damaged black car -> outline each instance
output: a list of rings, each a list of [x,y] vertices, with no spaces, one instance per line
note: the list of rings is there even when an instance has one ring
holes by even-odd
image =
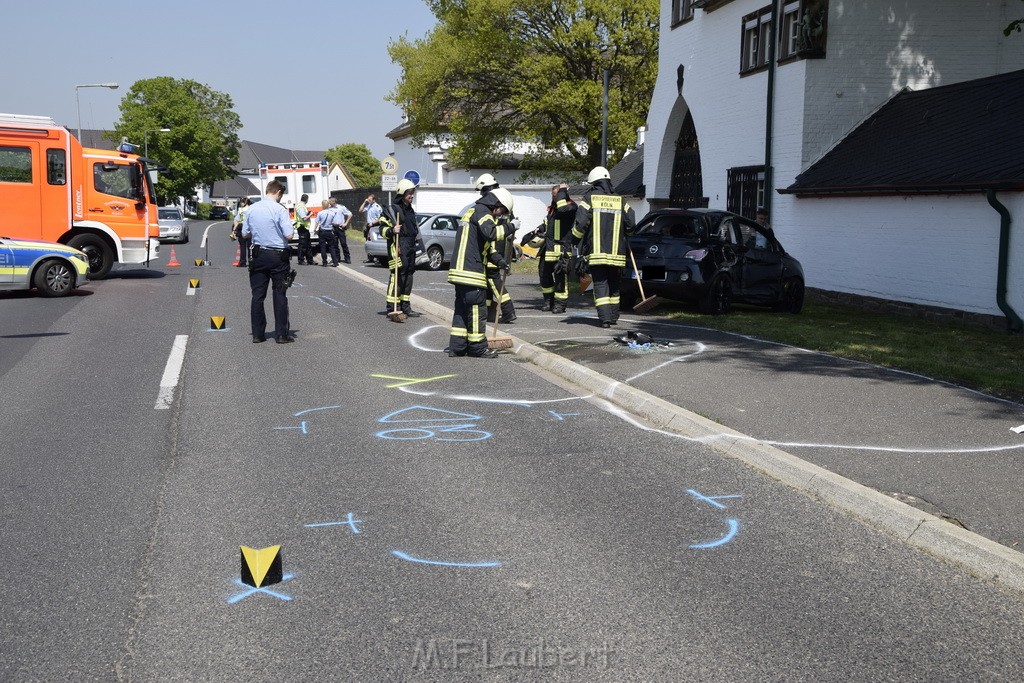
[[[646,297],[658,296],[697,304],[701,312],[708,314],[722,314],[729,311],[733,303],[768,306],[780,311],[800,313],[804,299],[804,275],[800,261],[787,253],[771,231],[752,221],[727,211],[708,209],[663,209],[650,212],[639,223],[629,241]],[[641,297],[632,263],[627,262],[622,278],[621,293],[623,309],[630,307]]]

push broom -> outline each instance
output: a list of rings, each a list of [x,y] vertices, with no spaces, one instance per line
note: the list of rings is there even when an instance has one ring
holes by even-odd
[[[398,277],[400,257],[397,235],[394,244],[395,248],[394,273],[393,277],[394,289],[394,310],[387,313],[387,318],[393,322],[402,323],[406,320],[407,316],[404,312],[399,310],[399,284]]]
[[[509,273],[506,272],[504,276],[496,304],[495,315],[495,320],[493,328],[492,335],[488,340],[488,348],[497,351],[511,349],[514,345],[511,337],[507,336],[498,336],[498,326],[501,315],[501,304],[505,291],[505,286]]]
[[[641,301],[634,305],[632,309],[635,312],[641,314],[649,312],[661,303],[660,297],[656,296],[646,297],[643,287],[641,276],[638,269],[632,249],[627,246],[637,283],[640,291]]]

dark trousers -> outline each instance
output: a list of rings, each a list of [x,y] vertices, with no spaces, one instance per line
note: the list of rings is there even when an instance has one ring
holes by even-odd
[[[489,289],[487,298],[488,322],[494,322],[497,314],[500,298],[500,314],[503,321],[508,321],[516,316],[513,302],[510,295],[504,285],[506,275],[499,269],[488,269],[487,273]]]
[[[487,289],[459,284],[455,284],[455,299],[449,346],[449,350],[458,355],[469,355],[478,356],[488,350],[485,333],[486,303]]]
[[[334,231],[336,237],[345,261],[347,263],[351,263],[351,256],[349,248],[345,229],[339,228],[335,228]]]
[[[394,310],[394,306],[397,302],[399,310],[406,312],[411,311],[411,297],[415,268],[415,254],[408,254],[402,258],[397,272],[392,267],[390,274],[386,300],[388,310]]]
[[[546,301],[564,308],[568,298],[567,271],[556,273],[555,268],[559,260],[542,260],[539,267],[541,290]]]
[[[298,235],[298,264],[306,262],[313,264],[313,253],[311,245],[311,236],[309,230],[299,228],[297,231]]]
[[[246,266],[248,262],[249,249],[251,241],[251,237],[246,237],[238,233],[237,238],[239,245],[239,266]]]
[[[615,323],[619,318],[621,266],[591,265],[590,272],[593,279],[593,294],[600,322]]]
[[[267,321],[264,304],[268,288],[272,285],[272,296],[276,335],[280,338],[287,336],[290,330],[288,305],[284,283],[290,269],[288,258],[282,258],[282,253],[260,250],[258,256],[249,260],[249,276],[252,295],[251,306],[251,328],[253,336],[265,336]]]
[[[329,251],[332,262],[337,265],[339,261],[338,245],[336,236],[334,234],[333,230],[327,229],[321,229],[319,232],[319,245],[322,265],[326,265],[328,260],[328,253]]]

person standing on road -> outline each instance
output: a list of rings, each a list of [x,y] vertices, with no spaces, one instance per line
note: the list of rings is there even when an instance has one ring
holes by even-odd
[[[565,249],[564,243],[572,230],[576,211],[576,204],[569,198],[567,185],[563,183],[552,187],[552,201],[548,208],[546,222],[538,233],[545,238],[544,247],[541,254],[540,275],[541,290],[545,301],[542,310],[550,311],[556,314],[565,314],[568,297],[568,270],[569,250]]]
[[[334,230],[333,224],[336,211],[336,201],[332,198],[327,201],[327,208],[318,214],[318,224],[319,246],[321,258],[321,266],[328,266],[328,253],[331,260],[331,267],[337,267],[339,262],[339,254],[337,237]]]
[[[579,203],[575,217],[575,224],[569,239],[574,246],[585,239],[585,250],[593,284],[593,293],[601,327],[607,328],[617,323],[619,316],[619,285],[622,268],[626,265],[627,234],[631,234],[635,227],[634,212],[621,196],[613,194],[609,172],[605,167],[597,166],[589,173],[587,181],[591,186]]]
[[[416,187],[409,179],[402,179],[397,186],[396,197],[391,209],[395,224],[384,220],[381,234],[388,242],[390,276],[386,299],[387,310],[393,310],[396,303],[401,311],[410,317],[417,317],[421,314],[411,309],[411,297],[417,245],[420,237],[416,213],[412,206]]]
[[[369,194],[358,210],[365,213],[366,221],[366,226],[364,230],[364,238],[368,241],[372,241],[380,238],[380,219],[384,209],[377,203],[375,194]],[[368,256],[365,263],[373,263],[374,259]]]
[[[276,343],[292,343],[295,339],[290,330],[289,315],[286,291],[289,284],[290,262],[290,251],[288,241],[294,233],[292,222],[286,209],[279,203],[284,192],[284,185],[275,180],[269,182],[266,189],[266,199],[248,209],[241,233],[252,240],[252,244],[249,262],[250,283],[252,295],[250,311],[252,339],[253,343],[264,343],[267,320],[264,305],[268,287],[272,285]]]
[[[239,243],[239,258],[238,267],[247,267],[249,246],[250,240],[242,234],[242,227],[251,201],[246,197],[239,202],[238,208],[233,228],[232,235]]]
[[[334,213],[332,221],[332,226],[343,255],[343,262],[347,264],[351,264],[351,256],[347,240],[346,231],[353,215],[344,204],[337,203],[337,199],[331,198],[329,201],[333,203]]]
[[[312,265],[313,261],[313,255],[311,245],[310,225],[312,215],[306,204],[308,198],[308,194],[302,194],[299,201],[294,210],[294,219],[293,224],[298,233],[298,265],[308,264]]]
[[[448,351],[449,357],[468,356],[486,358],[497,358],[498,352],[488,348],[485,332],[487,287],[486,262],[488,255],[488,243],[493,242],[497,233],[499,218],[513,209],[513,197],[505,188],[497,188],[478,200],[468,221],[460,221],[456,234],[455,248],[447,280],[455,286],[455,302]],[[507,271],[509,265],[502,259],[501,267]]]

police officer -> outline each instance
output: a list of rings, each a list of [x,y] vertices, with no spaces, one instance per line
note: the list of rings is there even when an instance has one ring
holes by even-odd
[[[468,221],[460,222],[456,235],[456,244],[447,279],[455,286],[455,303],[448,350],[449,357],[464,356],[491,358],[498,356],[497,352],[488,348],[485,333],[486,304],[487,290],[486,261],[488,254],[488,243],[494,241],[497,233],[498,219],[513,209],[513,197],[505,188],[496,188],[479,199]],[[508,264],[503,259],[499,266],[507,272]]]
[[[619,285],[622,268],[626,265],[627,233],[632,233],[635,227],[634,212],[621,196],[612,193],[610,174],[605,167],[597,166],[589,173],[587,181],[591,186],[579,203],[575,217],[575,224],[569,239],[574,246],[585,239],[585,251],[593,282],[593,293],[601,327],[607,328],[617,323],[619,316]]]
[[[556,314],[565,314],[568,297],[568,289],[567,282],[569,251],[565,249],[564,243],[568,238],[574,223],[576,206],[569,197],[567,184],[562,184],[552,187],[552,200],[549,206],[546,221],[538,233],[545,238],[539,271],[542,292],[545,302],[542,310],[550,311]]]
[[[412,181],[403,178],[397,185],[395,199],[390,208],[391,217],[381,217],[382,227],[381,234],[388,242],[390,277],[386,298],[387,310],[392,311],[397,303],[400,310],[410,317],[418,317],[421,313],[411,310],[411,296],[415,266],[416,251],[420,236],[416,214],[412,206],[416,186]]]
[[[328,201],[328,207],[318,215],[318,224],[319,246],[321,258],[321,266],[328,266],[328,253],[331,260],[331,267],[337,267],[339,262],[338,240],[333,225],[337,209],[335,199],[331,197]]]
[[[242,229],[242,235],[251,238],[252,244],[249,260],[250,284],[252,293],[251,308],[251,327],[253,343],[264,342],[267,321],[264,306],[268,286],[272,285],[275,326],[275,341],[280,344],[294,342],[295,338],[290,331],[288,304],[286,294],[288,284],[290,252],[288,241],[294,233],[293,226],[287,210],[279,203],[284,192],[284,185],[275,180],[268,183],[266,189],[266,199],[255,204],[248,210]]]
[[[330,200],[333,204],[334,213],[332,221],[332,226],[337,240],[343,255],[343,262],[347,264],[351,264],[351,256],[349,247],[347,241],[346,231],[352,218],[352,212],[345,206],[332,197]]]
[[[313,261],[313,256],[311,244],[310,227],[312,215],[306,204],[308,200],[308,194],[302,194],[299,201],[294,210],[295,217],[293,223],[298,233],[298,264],[302,265],[307,263],[312,265]]]

